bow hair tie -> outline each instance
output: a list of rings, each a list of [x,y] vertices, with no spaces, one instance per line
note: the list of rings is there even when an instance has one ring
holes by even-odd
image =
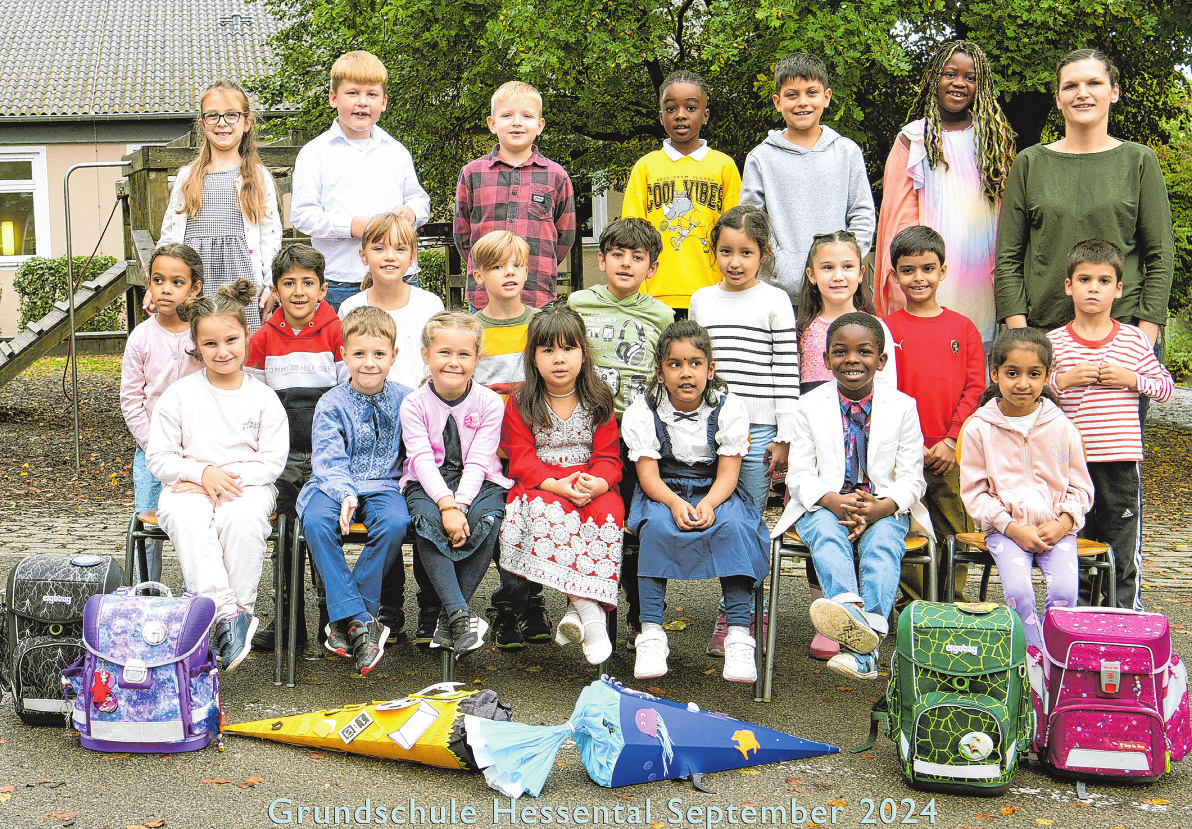
[[[678,422],[682,420],[686,420],[696,422],[698,418],[698,410],[689,413],[681,412],[676,409],[673,413],[673,421]]]

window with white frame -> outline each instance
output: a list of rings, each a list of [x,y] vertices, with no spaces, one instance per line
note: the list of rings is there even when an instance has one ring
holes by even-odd
[[[13,266],[34,255],[48,256],[50,251],[49,198],[45,147],[0,147],[0,267]]]

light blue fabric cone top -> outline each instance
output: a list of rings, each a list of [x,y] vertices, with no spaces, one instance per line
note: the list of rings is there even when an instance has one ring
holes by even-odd
[[[614,684],[603,679],[595,681],[584,689],[577,701],[571,720],[576,726],[575,740],[584,766],[592,780],[601,786],[610,787],[612,783],[613,771],[625,744],[625,739],[621,724],[621,695]]]

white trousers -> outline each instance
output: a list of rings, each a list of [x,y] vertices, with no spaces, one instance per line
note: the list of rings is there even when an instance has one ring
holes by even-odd
[[[254,609],[270,527],[268,517],[276,503],[274,486],[246,486],[242,495],[216,507],[205,494],[172,492],[167,486],[161,494],[158,509],[159,524],[169,537],[178,555],[187,587],[196,594],[212,598],[216,602],[216,619],[231,616],[242,609],[251,613]]]

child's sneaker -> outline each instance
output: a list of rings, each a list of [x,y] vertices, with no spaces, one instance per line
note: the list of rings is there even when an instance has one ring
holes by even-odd
[[[384,653],[384,647],[389,634],[389,627],[370,617],[367,621],[355,619],[349,624],[348,632],[357,671],[362,675],[367,675],[380,660]]]
[[[259,619],[245,611],[238,611],[234,616],[225,618],[216,628],[217,645],[221,656],[222,669],[224,673],[232,673],[252,650],[252,638],[259,624]]]
[[[828,638],[839,643],[849,650],[857,654],[868,654],[876,649],[880,641],[880,637],[869,624],[861,610],[851,603],[841,603],[824,598],[813,601],[809,611],[812,623],[816,630]]]
[[[877,663],[878,652],[876,649],[871,652],[863,654],[843,651],[828,660],[827,667],[834,672],[857,679],[874,679],[878,678]]]
[[[466,608],[452,612],[447,618],[446,623],[452,637],[452,647],[457,661],[469,652],[482,648],[484,643],[483,638],[488,629],[488,623],[480,617],[471,614]],[[435,633],[437,642],[440,633]]]
[[[529,598],[524,612],[521,619],[521,632],[526,642],[549,642],[552,637],[552,628],[544,597],[540,594]]]
[[[432,646],[433,639],[437,631],[440,618],[439,608],[425,608],[419,607],[418,623],[415,635],[414,642],[417,646],[424,647]]]
[[[707,654],[716,657],[725,657],[725,641],[729,631],[728,623],[724,612],[719,612],[711,638],[706,649]]]
[[[728,681],[747,683],[754,683],[757,679],[757,675],[755,658],[756,646],[755,639],[742,629],[730,628],[724,641],[725,653],[725,663],[722,673],[723,678]]]
[[[636,639],[635,645],[636,655],[634,673],[636,679],[649,679],[663,676],[668,672],[667,660],[669,649],[666,633],[659,627],[652,627],[639,634]]]
[[[639,626],[626,619],[626,640],[625,644],[626,650],[632,652],[636,650],[636,638],[640,632]]]
[[[347,658],[351,650],[351,641],[344,622],[338,621],[336,622],[328,622],[323,629],[325,635],[324,646],[331,654]]]
[[[496,605],[494,615],[490,621],[495,633],[495,643],[501,650],[511,650],[520,649],[525,646],[525,638],[519,626],[519,620],[511,604],[503,602]]]

